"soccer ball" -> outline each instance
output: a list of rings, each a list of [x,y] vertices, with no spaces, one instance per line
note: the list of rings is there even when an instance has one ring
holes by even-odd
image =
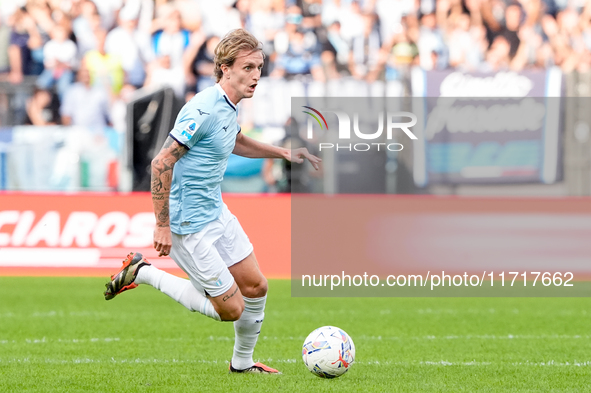
[[[308,369],[314,374],[322,378],[335,378],[340,376],[349,370],[354,361],[355,355],[355,347],[353,341],[346,332],[339,328],[332,326],[325,326],[315,330],[307,336],[303,344],[302,355],[303,360]]]

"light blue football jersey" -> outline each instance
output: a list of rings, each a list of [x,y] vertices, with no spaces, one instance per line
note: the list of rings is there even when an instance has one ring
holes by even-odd
[[[199,93],[184,106],[179,113],[170,136],[189,149],[174,165],[170,196],[170,226],[172,232],[181,235],[199,232],[209,223],[217,219],[221,212],[223,204],[220,185],[227,166],[227,161],[235,146],[236,138],[240,130],[237,120],[237,110],[220,85],[215,85]]]

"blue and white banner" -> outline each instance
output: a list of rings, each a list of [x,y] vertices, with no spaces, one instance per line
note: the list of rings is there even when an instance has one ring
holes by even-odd
[[[553,183],[559,179],[561,163],[559,159],[561,149],[560,138],[562,122],[562,72],[554,68],[546,71],[512,72],[501,72],[493,74],[450,72],[427,72],[417,69],[413,71],[412,80],[413,95],[422,99],[413,99],[413,111],[418,117],[417,130],[421,130],[422,135],[414,146],[413,172],[415,182],[419,187],[431,184],[450,184]]]

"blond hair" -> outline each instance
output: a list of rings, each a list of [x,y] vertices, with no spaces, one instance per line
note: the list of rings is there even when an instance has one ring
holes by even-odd
[[[243,29],[235,29],[226,34],[216,47],[214,51],[214,63],[215,65],[214,74],[218,83],[223,77],[223,73],[221,66],[225,64],[226,66],[231,67],[234,63],[240,51],[245,50],[251,52],[259,50],[262,50],[262,43],[249,32]]]

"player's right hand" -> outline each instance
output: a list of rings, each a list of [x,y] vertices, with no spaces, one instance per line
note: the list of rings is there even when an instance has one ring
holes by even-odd
[[[172,244],[171,231],[169,226],[156,226],[154,232],[154,247],[159,253],[159,257],[169,255],[171,248]]]
[[[319,164],[323,160],[313,155],[305,148],[299,148],[297,149],[292,149],[288,151],[290,155],[287,159],[292,162],[301,163],[306,159],[311,163],[315,170],[319,170]]]

